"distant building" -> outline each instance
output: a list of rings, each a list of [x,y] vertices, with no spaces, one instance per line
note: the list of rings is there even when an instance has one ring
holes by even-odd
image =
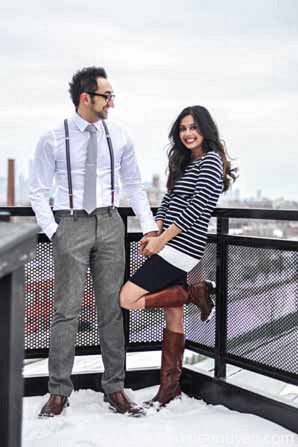
[[[146,189],[151,207],[157,207],[160,205],[164,192],[161,188],[161,184],[160,177],[158,174],[154,174],[152,178],[152,184],[148,187]]]
[[[25,178],[26,177],[22,174],[21,173],[18,177],[18,181],[16,187],[16,205],[30,206],[29,203],[30,203],[29,198],[29,180]]]
[[[5,177],[0,177],[0,202],[1,206],[6,206],[7,194],[7,178]]]

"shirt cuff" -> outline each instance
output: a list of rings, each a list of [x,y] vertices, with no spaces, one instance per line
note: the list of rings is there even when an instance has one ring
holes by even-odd
[[[144,235],[149,232],[154,231],[159,231],[158,227],[153,218],[151,222],[146,221],[148,222],[141,223],[141,225],[142,231]]]
[[[51,240],[56,231],[57,231],[58,225],[56,222],[54,222],[50,224],[44,229],[44,232],[50,240]]]

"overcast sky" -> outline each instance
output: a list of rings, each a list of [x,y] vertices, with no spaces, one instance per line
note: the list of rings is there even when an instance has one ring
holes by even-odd
[[[170,125],[183,108],[189,105],[200,104],[206,106],[214,117],[231,155],[240,167],[240,177],[235,186],[240,189],[242,197],[253,196],[259,188],[265,196],[297,199],[298,145],[298,1],[294,0],[118,0],[44,0],[10,1],[0,7],[1,117],[0,147],[1,155],[0,176],[6,175],[6,158],[17,158],[18,172],[28,173],[28,160],[33,157],[36,143],[40,135],[74,112],[68,93],[68,83],[75,71],[85,66],[96,65],[105,67],[117,96],[115,109],[110,112],[110,117],[127,125],[134,138],[144,180],[150,180],[154,172],[164,176],[167,138]]]

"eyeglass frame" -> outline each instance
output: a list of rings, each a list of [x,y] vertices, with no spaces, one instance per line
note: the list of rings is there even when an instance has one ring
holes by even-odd
[[[104,93],[100,94],[102,93],[91,92],[87,91],[88,92],[84,92],[90,95],[91,96],[96,96],[103,97],[106,101],[107,102],[108,102],[115,99],[115,94],[111,93],[103,94]]]

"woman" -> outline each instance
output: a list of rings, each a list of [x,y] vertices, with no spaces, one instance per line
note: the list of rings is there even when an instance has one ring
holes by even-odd
[[[174,123],[170,132],[169,169],[167,184],[168,191],[164,197],[156,215],[156,220],[160,234],[156,237],[146,237],[141,240],[141,253],[149,258],[122,288],[120,298],[122,307],[128,309],[165,308],[166,327],[163,334],[161,376],[161,382],[157,395],[146,404],[162,406],[181,394],[179,383],[181,374],[184,348],[183,305],[191,302],[200,308],[202,321],[207,320],[213,305],[209,297],[208,284],[204,281],[194,285],[187,285],[187,275],[197,264],[203,255],[207,239],[208,223],[221,193],[229,188],[231,181],[236,178],[228,160],[224,146],[220,140],[217,128],[208,110],[201,106],[192,106],[183,110]]]

